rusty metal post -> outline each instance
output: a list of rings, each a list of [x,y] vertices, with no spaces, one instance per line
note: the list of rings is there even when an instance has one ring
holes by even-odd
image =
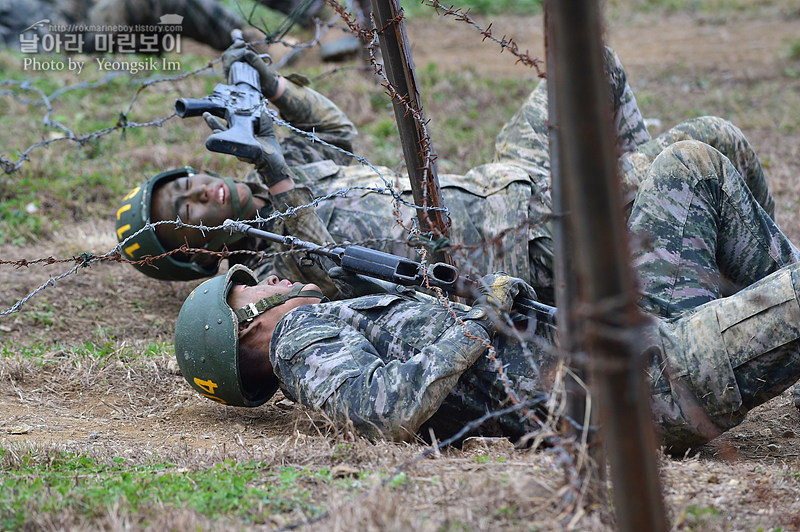
[[[399,0],[371,0],[375,22],[387,77],[396,93],[393,97],[393,106],[410,180],[413,197],[417,206],[438,208],[443,206],[436,168],[433,147],[429,136],[411,54]],[[449,220],[445,212],[438,210],[420,210],[418,216],[422,231],[432,231],[434,235],[448,237]],[[433,254],[436,261],[449,261],[445,254],[438,252]]]
[[[590,403],[587,387],[592,383],[586,367],[573,364],[572,355],[583,351],[581,323],[576,314],[579,291],[574,259],[575,254],[574,243],[567,225],[568,208],[567,189],[571,184],[569,180],[562,179],[559,149],[559,129],[551,126],[559,123],[557,106],[558,98],[556,84],[548,81],[548,104],[550,160],[552,184],[551,193],[554,217],[553,225],[555,290],[556,303],[559,309],[558,332],[559,352],[566,357],[565,363],[573,373],[564,377],[568,415],[581,424],[583,428],[570,425],[564,429],[577,441],[586,443],[590,460],[586,463],[579,464],[579,472],[589,483],[586,503],[605,506],[607,502],[606,489],[606,456],[602,440],[597,432],[591,428],[598,426],[598,409],[596,404]],[[548,13],[550,0],[544,2],[545,44],[548,66],[556,63],[556,51],[559,45],[559,36],[555,33]]]
[[[550,124],[556,136],[558,179],[562,180],[567,228],[573,238],[578,297],[583,316],[581,331],[589,358],[593,396],[599,404],[603,435],[611,469],[618,531],[629,532],[646,530],[655,532],[668,530],[656,463],[656,441],[652,423],[648,389],[631,334],[644,320],[637,307],[632,268],[630,264],[619,179],[616,173],[616,158],[607,82],[603,67],[600,12],[597,1],[571,0],[551,0],[547,2],[548,36],[548,85],[554,111]]]

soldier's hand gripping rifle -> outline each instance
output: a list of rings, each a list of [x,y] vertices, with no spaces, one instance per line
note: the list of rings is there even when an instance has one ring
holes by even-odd
[[[424,271],[421,264],[406,258],[357,245],[348,245],[329,248],[288,235],[284,236],[254,228],[245,223],[228,219],[223,224],[224,230],[237,232],[327,257],[346,271],[391,282],[399,285],[424,287],[428,284],[451,294],[469,297],[477,294],[476,281],[460,276],[458,269],[451,265],[444,263],[429,264]],[[554,325],[556,321],[556,308],[525,297],[517,297],[514,301],[514,309],[523,314],[530,316],[535,315],[539,320]]]
[[[256,160],[261,156],[262,147],[254,135],[259,129],[259,122],[263,106],[260,80],[258,71],[246,62],[236,61],[230,67],[228,74],[228,84],[218,84],[209,96],[202,98],[181,98],[176,100],[175,105],[176,112],[180,118],[199,116],[206,112],[226,120],[228,128],[214,133],[207,138],[206,147],[211,151],[233,155],[246,160]],[[232,35],[234,42],[243,41],[241,30],[233,30]]]

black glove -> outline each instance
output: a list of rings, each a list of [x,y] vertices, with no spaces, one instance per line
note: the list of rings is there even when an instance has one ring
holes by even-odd
[[[511,310],[516,297],[521,296],[536,300],[537,298],[534,289],[524,281],[518,278],[512,277],[504,272],[498,272],[483,276],[478,283],[479,289],[481,294],[473,305],[490,305],[500,310],[507,312]]]
[[[271,116],[266,110],[262,110],[259,122],[259,128],[256,137],[261,146],[261,153],[258,159],[246,161],[253,163],[255,167],[265,184],[270,187],[283,180],[291,177],[291,173],[282,153],[282,149],[275,135],[274,128],[274,122]],[[207,112],[202,115],[207,124],[215,133],[226,129],[225,125],[217,118]]]
[[[258,72],[261,85],[261,91],[264,96],[268,98],[272,97],[277,92],[280,75],[271,68],[260,58],[258,54],[248,48],[244,41],[237,41],[232,45],[222,54],[223,72],[224,76],[227,81],[230,68],[232,64],[238,61],[244,62],[250,65]]]
[[[359,297],[366,295],[387,293],[388,289],[380,281],[374,280],[368,277],[351,273],[338,266],[330,269],[328,274],[338,289],[342,298],[347,299]]]

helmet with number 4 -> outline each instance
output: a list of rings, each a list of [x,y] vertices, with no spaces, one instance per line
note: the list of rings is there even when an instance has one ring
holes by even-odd
[[[175,334],[175,352],[178,364],[184,377],[191,386],[203,396],[221,403],[233,406],[258,406],[270,398],[277,389],[276,385],[249,393],[244,392],[240,373],[238,351],[238,321],[235,311],[227,304],[227,297],[233,284],[245,284],[251,286],[259,284],[254,272],[238,264],[229,269],[227,273],[205,281],[192,291],[183,304],[176,323]]]
[[[233,265],[226,274],[206,280],[191,292],[184,303],[177,319],[175,331],[175,352],[178,364],[185,379],[200,394],[210,399],[227,405],[253,407],[264,403],[277,391],[278,383],[275,378],[250,384],[250,389],[245,389],[240,366],[239,345],[239,324],[248,321],[293,298],[315,297],[323,299],[323,294],[315,290],[306,290],[302,284],[298,284],[288,293],[270,295],[239,309],[233,309],[226,300],[234,283],[253,286],[259,283],[255,273],[243,265]]]
[[[125,258],[136,262],[148,256],[159,256],[168,251],[159,240],[153,227],[142,230],[151,220],[151,205],[153,192],[157,187],[182,177],[188,177],[197,173],[192,167],[185,167],[160,173],[141,185],[136,187],[126,195],[116,212],[116,234],[119,242],[123,244],[122,251]],[[166,256],[153,261],[149,264],[133,264],[136,269],[150,277],[162,280],[175,281],[179,280],[183,281],[211,277],[218,272],[218,262],[203,266],[189,260],[182,260],[173,256]]]

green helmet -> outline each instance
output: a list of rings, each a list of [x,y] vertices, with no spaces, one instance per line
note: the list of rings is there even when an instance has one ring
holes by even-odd
[[[233,265],[227,273],[205,281],[192,291],[183,304],[176,323],[175,336],[175,352],[178,364],[184,377],[191,386],[203,396],[226,405],[252,407],[263,404],[276,392],[278,385],[276,380],[262,383],[258,389],[244,390],[239,364],[239,321],[250,321],[258,315],[295,297],[324,297],[319,291],[302,290],[303,286],[298,284],[290,293],[264,298],[241,309],[234,310],[227,304],[227,297],[233,284],[257,285],[258,280],[254,272],[243,265]]]
[[[126,240],[129,236],[134,234],[151,222],[150,211],[153,190],[156,186],[183,177],[191,176],[197,172],[189,166],[160,173],[141,185],[134,188],[125,196],[116,212],[116,234],[119,242],[124,242],[123,255],[128,259],[137,261],[147,256],[157,256],[167,252],[152,228],[141,232],[133,238]],[[217,273],[219,267],[216,262],[207,266],[184,260],[178,260],[172,256],[157,259],[150,264],[135,264],[134,267],[141,272],[156,279],[172,281],[177,280],[189,280],[210,277]]]
[[[128,259],[137,261],[149,256],[159,256],[168,251],[159,240],[154,229],[150,228],[139,233],[151,221],[151,206],[153,191],[159,186],[179,178],[191,176],[198,172],[189,166],[183,168],[171,170],[160,173],[141,185],[136,187],[126,195],[116,212],[116,234],[119,242],[124,242],[123,255]],[[191,280],[210,277],[218,272],[218,262],[202,265],[190,260],[173,255],[158,259],[149,264],[133,265],[136,269],[152,278],[171,281],[184,280]],[[223,178],[231,191],[235,217],[240,218],[252,204],[252,196],[244,206],[240,205],[234,180],[227,178]],[[208,249],[217,250],[224,243],[231,243],[242,237],[237,234],[230,235],[221,232],[216,238],[207,244]]]

